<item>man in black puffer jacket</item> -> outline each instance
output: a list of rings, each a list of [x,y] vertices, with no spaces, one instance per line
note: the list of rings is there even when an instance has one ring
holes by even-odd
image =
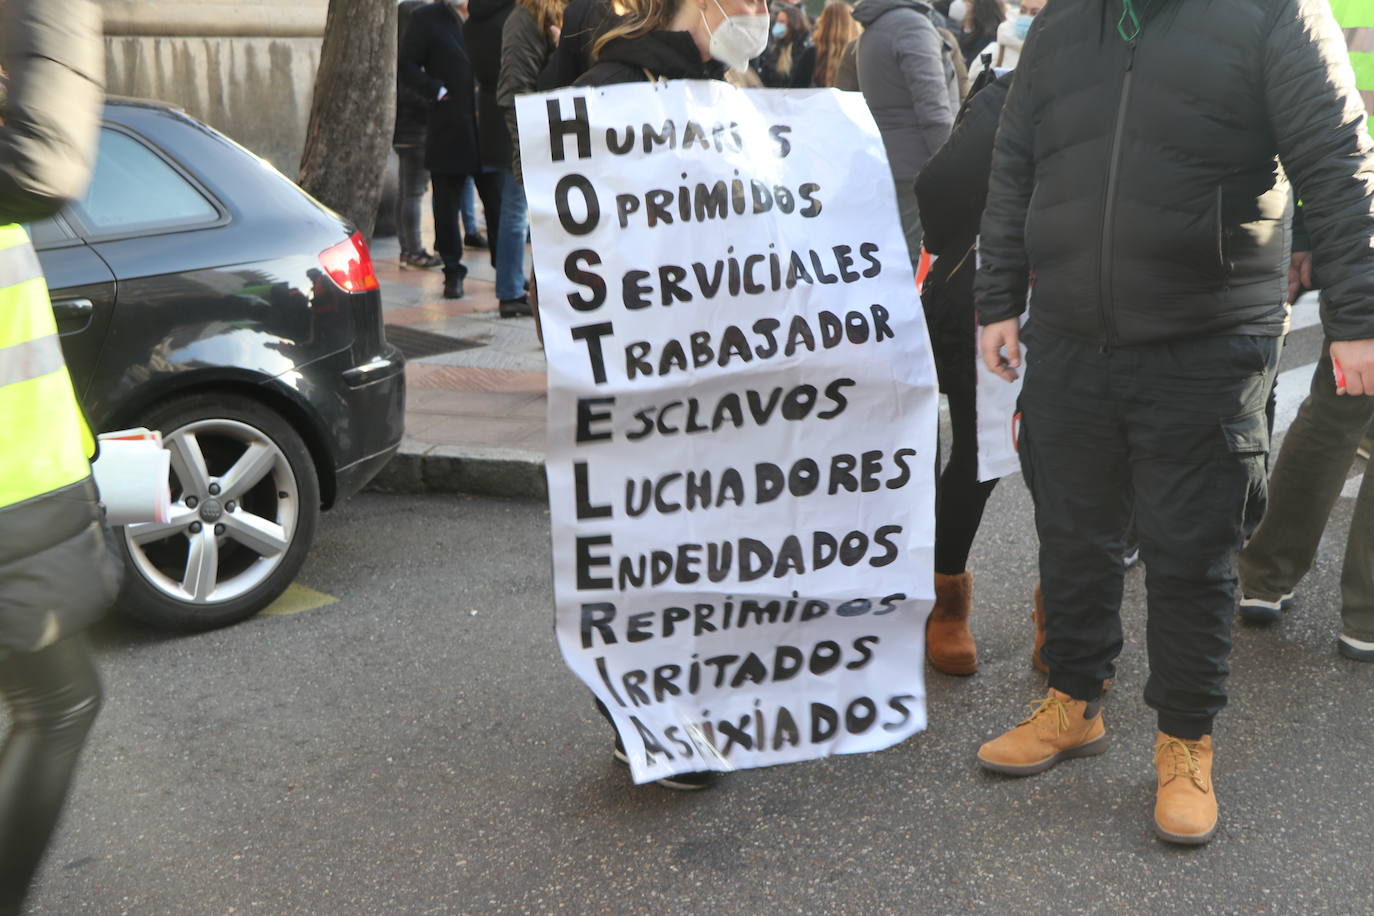
[[[1132,500],[1148,582],[1150,675],[1144,697],[1158,715],[1156,832],[1169,842],[1208,842],[1218,823],[1211,778],[1213,716],[1223,707],[1235,601],[1235,557],[1246,522],[1262,509],[1269,438],[1264,413],[1286,324],[1285,293],[1290,254],[1291,179],[1304,204],[1323,301],[1323,321],[1352,396],[1374,394],[1374,152],[1342,39],[1325,0],[1055,0],[1034,20],[1001,121],[982,232],[976,294],[985,363],[1010,381],[1020,363],[1018,323],[1033,276],[1021,441],[1023,470],[1035,501],[1051,690],[1028,721],[979,749],[982,766],[1016,776],[1044,771],[1063,759],[1105,751],[1100,695],[1120,650],[1123,534]]]

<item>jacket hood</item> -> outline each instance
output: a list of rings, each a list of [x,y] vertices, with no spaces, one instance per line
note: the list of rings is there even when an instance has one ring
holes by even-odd
[[[881,16],[895,9],[907,8],[926,13],[930,12],[931,7],[917,0],[862,0],[853,9],[854,18],[862,25],[867,28]]]
[[[714,60],[702,61],[699,50],[689,32],[669,31],[653,31],[637,37],[612,39],[601,51],[597,62],[611,62],[649,71],[657,77],[672,79],[718,79],[722,77],[725,67]]]

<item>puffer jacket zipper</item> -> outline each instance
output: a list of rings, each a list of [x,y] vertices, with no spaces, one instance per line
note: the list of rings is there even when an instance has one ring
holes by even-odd
[[[1132,40],[1129,44],[1128,58],[1120,95],[1108,168],[1106,199],[1103,213],[1102,236],[1102,253],[1099,277],[1099,308],[1103,325],[1104,339],[1104,349],[1110,349],[1118,343],[1113,311],[1114,306],[1113,292],[1114,226],[1122,141],[1132,86],[1134,57],[1136,52],[1136,42]]]

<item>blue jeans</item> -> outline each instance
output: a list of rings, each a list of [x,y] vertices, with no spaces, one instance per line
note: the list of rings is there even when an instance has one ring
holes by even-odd
[[[469,176],[466,180],[461,193],[461,219],[464,236],[469,237],[481,234],[476,214],[476,198],[474,180]]]
[[[496,295],[499,300],[519,299],[525,295],[525,242],[528,224],[527,213],[527,203],[523,187],[516,181],[512,169],[500,170],[502,185],[501,206],[498,236],[496,240]]]

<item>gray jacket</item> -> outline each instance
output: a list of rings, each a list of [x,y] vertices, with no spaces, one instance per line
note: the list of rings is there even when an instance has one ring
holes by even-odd
[[[503,54],[497,90],[497,103],[504,115],[513,144],[512,165],[516,179],[523,184],[515,106],[516,96],[537,91],[537,82],[540,73],[555,49],[553,37],[541,30],[534,16],[524,5],[518,3],[504,23],[502,40]]]
[[[915,0],[862,0],[855,8],[854,17],[866,28],[857,45],[858,83],[883,137],[895,181],[910,183],[950,134],[960,101],[956,72],[931,16],[931,8]]]
[[[83,194],[96,152],[100,109],[103,99],[104,57],[100,6],[92,0],[8,0],[0,27],[0,63],[8,74],[7,101],[0,136],[0,224],[32,221],[52,214],[68,201]]]

